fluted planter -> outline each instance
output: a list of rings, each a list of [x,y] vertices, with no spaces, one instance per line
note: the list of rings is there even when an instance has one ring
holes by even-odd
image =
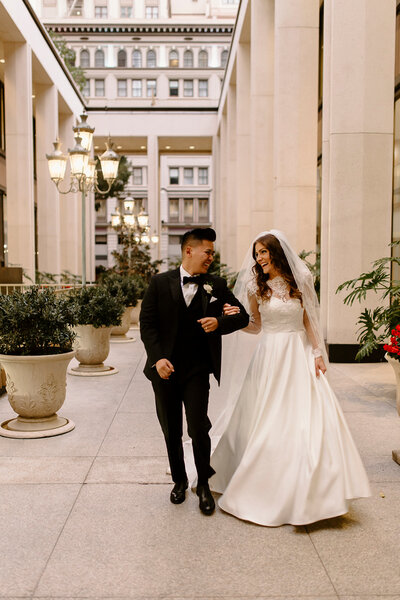
[[[396,399],[397,411],[400,417],[400,361],[392,357],[386,352],[385,358],[392,368],[394,372],[396,379]],[[396,463],[400,464],[400,449],[392,450],[392,458]]]
[[[131,315],[131,328],[136,329],[139,327],[140,310],[141,310],[142,299],[138,299],[136,306],[133,309]]]
[[[8,420],[1,424],[0,435],[5,437],[24,438],[38,438],[59,435],[72,430],[75,426],[73,422],[67,418],[58,416],[57,412],[65,402],[66,388],[66,375],[68,364],[74,356],[75,351],[58,354],[28,356],[0,355],[0,362],[6,373],[6,387],[10,404],[19,417]]]
[[[110,337],[112,326],[106,328],[105,326],[96,328],[92,325],[79,325],[74,328],[76,335],[74,346],[76,357],[80,364],[68,370],[68,374],[83,376],[101,376],[114,374],[119,371],[114,367],[103,364],[108,356],[110,348]]]
[[[122,342],[134,342],[135,338],[126,335],[129,330],[131,321],[131,313],[133,309],[133,306],[127,306],[123,314],[121,321],[121,325],[112,327],[110,341],[119,343]]]

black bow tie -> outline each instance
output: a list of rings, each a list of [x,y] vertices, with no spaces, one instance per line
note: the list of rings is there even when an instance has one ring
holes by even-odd
[[[192,283],[199,284],[201,281],[201,276],[199,275],[195,276],[183,276],[183,285],[187,284],[188,283]]]

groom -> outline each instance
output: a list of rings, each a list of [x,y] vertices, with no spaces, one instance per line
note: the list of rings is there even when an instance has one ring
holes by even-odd
[[[193,450],[198,477],[197,492],[200,510],[206,515],[211,515],[216,507],[207,480],[215,473],[210,464],[211,444],[209,434],[211,424],[207,414],[209,390],[209,374],[213,373],[219,383],[221,367],[221,336],[247,326],[249,318],[244,308],[229,290],[225,278],[206,274],[214,258],[215,230],[208,228],[197,228],[185,233],[182,239],[182,263],[180,268],[155,275],[152,279],[142,302],[140,321],[141,337],[147,353],[147,359],[144,372],[152,384],[155,396],[157,415],[165,438],[172,477],[175,484],[169,497],[172,503],[179,504],[184,501],[188,482],[185,466],[182,439],[182,405],[185,406],[188,433],[192,440]],[[237,314],[229,316],[222,315],[225,302],[240,308]]]

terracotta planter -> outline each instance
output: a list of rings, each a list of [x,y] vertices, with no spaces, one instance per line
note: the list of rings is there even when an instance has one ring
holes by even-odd
[[[138,328],[140,313],[142,301],[142,299],[140,299],[132,310],[131,317],[131,324],[134,328]]]
[[[108,356],[110,348],[110,336],[112,327],[102,327],[96,328],[91,325],[77,325],[74,329],[77,335],[75,340],[74,347],[77,359],[80,363],[78,367],[73,367],[67,372],[72,375],[89,376],[109,375],[119,372],[116,368],[103,364]]]
[[[134,308],[131,306],[127,306],[123,314],[120,326],[112,327],[110,342],[134,342],[135,339],[126,335],[129,330],[131,321],[131,313]]]
[[[56,414],[64,403],[66,391],[66,375],[68,364],[75,355],[75,351],[54,355],[22,356],[0,355],[0,362],[6,373],[6,386],[11,407],[20,416],[2,423],[0,430],[0,435],[7,437],[33,438],[58,435],[72,430],[75,426],[73,422]]]

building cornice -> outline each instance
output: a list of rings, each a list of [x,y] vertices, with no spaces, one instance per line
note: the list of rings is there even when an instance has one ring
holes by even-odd
[[[106,35],[115,36],[116,34],[123,35],[196,35],[231,35],[234,29],[234,25],[224,24],[200,25],[186,24],[128,25],[121,25],[117,24],[113,25],[72,24],[46,23],[44,27],[58,34],[91,35]]]

